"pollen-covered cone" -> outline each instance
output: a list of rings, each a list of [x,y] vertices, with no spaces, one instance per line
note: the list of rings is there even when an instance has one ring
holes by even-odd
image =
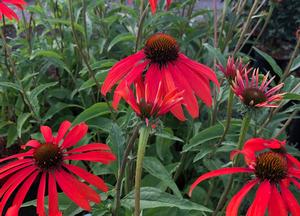
[[[186,120],[182,107],[184,105],[190,115],[194,118],[199,117],[199,107],[197,97],[201,99],[209,108],[212,104],[212,98],[210,88],[210,81],[214,82],[218,87],[219,84],[215,73],[208,67],[190,59],[179,51],[179,47],[176,40],[169,35],[162,33],[156,33],[147,39],[144,49],[120,61],[113,66],[109,72],[105,80],[101,89],[101,93],[105,95],[110,91],[115,84],[119,83],[115,91],[113,102],[113,107],[117,109],[120,99],[126,95],[126,85],[131,86],[138,80],[142,74],[145,78],[145,82],[148,83],[150,89],[154,88],[161,82],[164,97],[174,91],[183,92],[183,99],[171,108],[171,112],[180,120]]]
[[[1,0],[0,3],[0,15],[1,17],[4,16],[11,20],[14,19],[18,20],[18,16],[17,15],[8,5],[12,5],[22,10],[23,10],[26,3],[24,0]]]
[[[88,128],[87,124],[82,123],[75,126],[69,131],[71,127],[71,122],[65,121],[61,124],[56,136],[53,136],[51,128],[42,125],[40,129],[45,140],[41,143],[36,140],[31,140],[26,143],[23,148],[29,147],[30,149],[26,152],[0,159],[0,180],[7,179],[0,189],[0,215],[4,215],[4,208],[7,204],[8,200],[13,197],[12,204],[6,212],[6,216],[16,216],[27,194],[34,182],[38,182],[38,187],[36,203],[36,213],[40,216],[57,216],[62,214],[59,210],[57,184],[66,196],[83,209],[87,211],[92,211],[89,202],[99,203],[101,200],[99,194],[85,183],[78,179],[78,177],[102,191],[107,192],[108,188],[103,180],[99,177],[78,166],[69,163],[69,161],[82,161],[99,162],[103,164],[108,164],[116,159],[108,145],[100,143],[92,143],[73,148],[86,135]],[[46,192],[48,195],[48,212],[47,214],[44,205]]]

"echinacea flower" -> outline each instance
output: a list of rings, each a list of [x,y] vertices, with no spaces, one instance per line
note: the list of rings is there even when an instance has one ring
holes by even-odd
[[[7,6],[9,3],[9,5],[13,5],[22,10],[23,10],[26,3],[24,0],[1,0],[0,3],[0,16],[6,16],[7,18],[11,20],[14,19],[18,20],[18,16],[17,15],[12,9]]]
[[[281,88],[285,84],[281,83],[272,88],[269,87],[275,76],[268,80],[269,73],[263,76],[261,83],[260,85],[259,80],[259,70],[257,69],[252,72],[251,80],[249,80],[249,71],[242,74],[239,70],[235,79],[232,83],[232,88],[234,92],[246,106],[254,108],[263,107],[278,107],[277,102],[281,101],[283,97],[284,93],[278,93]]]
[[[101,94],[106,95],[117,82],[119,83],[115,91],[116,92],[124,91],[126,85],[130,86],[135,83],[138,78],[142,75],[145,77],[145,82],[149,83],[149,88],[150,90],[154,88],[153,86],[158,86],[158,83],[162,83],[162,91],[164,96],[177,89],[178,92],[184,91],[181,103],[174,106],[171,111],[179,120],[186,120],[181,105],[184,105],[191,116],[195,118],[199,116],[199,107],[196,95],[209,107],[212,105],[212,98],[210,90],[210,81],[212,81],[219,86],[217,78],[214,72],[208,67],[190,59],[179,51],[179,47],[176,40],[168,34],[160,33],[156,33],[149,38],[142,50],[120,61],[113,66],[109,72],[107,77],[105,80],[101,89]],[[113,106],[116,110],[122,95],[114,93]]]
[[[237,74],[237,71],[240,71],[243,75],[243,71],[244,72],[248,71],[248,64],[245,65],[242,61],[242,59],[236,60],[232,57],[229,57],[227,61],[227,64],[225,68],[220,64],[217,64],[218,69],[219,69],[230,82],[234,81]]]
[[[36,211],[39,216],[45,216],[44,199],[46,191],[48,191],[49,207],[48,216],[55,216],[62,215],[58,207],[58,199],[57,184],[62,190],[72,201],[85,210],[90,211],[91,207],[89,201],[97,203],[101,201],[99,194],[86,184],[78,180],[77,176],[94,186],[101,191],[107,192],[108,188],[105,183],[101,178],[86,171],[78,166],[68,163],[68,161],[85,161],[98,162],[107,164],[117,159],[106,144],[98,143],[91,143],[76,148],[72,148],[86,135],[88,128],[87,124],[81,123],[75,126],[68,132],[71,126],[71,122],[65,121],[61,124],[56,136],[53,136],[51,128],[42,125],[40,129],[45,141],[42,143],[36,140],[31,140],[24,145],[23,148],[30,147],[31,149],[24,153],[21,153],[0,159],[0,163],[7,163],[0,168],[0,180],[7,179],[0,189],[0,215],[2,215],[5,206],[9,198],[15,193],[12,205],[7,211],[6,215],[17,215],[27,193],[34,182],[38,181],[39,185],[37,193],[37,207]]]
[[[248,181],[244,187],[232,198],[227,207],[226,212],[226,216],[237,216],[239,207],[246,194],[256,185],[259,185],[253,202],[247,211],[247,216],[264,216],[267,210],[269,216],[288,216],[288,212],[293,216],[300,216],[300,205],[288,187],[292,182],[300,190],[300,176],[299,161],[295,158],[291,159],[290,154],[286,153],[283,143],[277,140],[267,140],[260,138],[254,138],[246,141],[244,148],[240,151],[234,151],[231,156],[235,156],[238,153],[243,153],[247,166],[247,167],[241,167],[223,168],[209,172],[201,176],[194,182],[190,188],[189,194],[190,196],[194,188],[201,182],[212,177],[229,174],[238,173],[247,173],[252,174],[252,180]]]
[[[135,97],[132,90],[126,85],[125,89],[121,91],[117,91],[116,94],[120,94],[136,113],[139,116],[143,119],[145,119],[148,124],[149,119],[154,119],[169,112],[171,108],[175,106],[176,104],[180,103],[183,98],[183,92],[179,92],[176,90],[174,90],[165,95],[162,94],[162,84],[160,81],[157,86],[151,86],[152,89],[150,89],[150,85],[147,81],[145,84],[141,78],[135,83]]]

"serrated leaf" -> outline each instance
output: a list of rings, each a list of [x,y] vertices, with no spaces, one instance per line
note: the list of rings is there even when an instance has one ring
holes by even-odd
[[[17,133],[19,138],[21,138],[22,130],[22,128],[27,119],[31,116],[31,113],[23,113],[18,117],[17,124]]]
[[[264,52],[260,50],[255,47],[253,47],[255,51],[259,53],[270,65],[275,73],[280,77],[282,76],[283,72],[281,68],[280,68],[276,62],[271,56]]]
[[[107,49],[107,51],[110,51],[112,48],[113,47],[117,44],[123,41],[134,41],[135,37],[136,36],[134,36],[130,33],[122,33],[124,34],[120,34],[115,37],[110,43]]]
[[[141,205],[141,209],[146,209],[162,207],[174,207],[185,210],[191,210],[208,212],[212,212],[211,210],[199,204],[190,201],[186,199],[179,198],[175,196],[162,191],[156,188],[148,187],[145,187],[141,188],[141,199],[140,201]],[[124,207],[129,208],[127,207],[134,208],[134,191],[130,192],[127,196],[123,198],[121,203]]]
[[[75,125],[81,122],[85,122],[89,120],[100,116],[103,115],[110,113],[110,111],[108,105],[104,102],[99,102],[86,109],[75,118],[72,124]]]
[[[143,166],[147,171],[149,173],[155,177],[161,180],[167,186],[171,188],[174,193],[177,197],[182,198],[181,192],[179,190],[172,177],[161,162],[156,158],[152,157],[145,157],[144,159]]]

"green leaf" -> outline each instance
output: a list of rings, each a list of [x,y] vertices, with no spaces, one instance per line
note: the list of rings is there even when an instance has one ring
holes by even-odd
[[[37,57],[41,57],[52,58],[62,60],[63,58],[63,56],[55,51],[51,50],[39,50],[37,51],[36,51],[31,55],[30,60],[31,60]]]
[[[289,100],[300,100],[300,95],[295,93],[287,93],[285,94],[284,95],[284,99]]]
[[[14,83],[10,82],[0,82],[0,86],[5,87],[7,87],[12,88],[20,92],[22,92],[22,90],[20,86]]]
[[[70,108],[77,107],[75,108],[85,109],[81,106],[76,104],[68,104],[60,102],[57,103],[51,106],[51,108],[49,109],[45,115],[43,120],[45,121],[52,118],[54,115],[65,109]]]
[[[156,158],[152,157],[145,157],[144,159],[143,166],[147,171],[149,173],[155,177],[159,179],[164,182],[167,186],[171,188],[174,193],[177,197],[182,198],[181,192],[179,190],[172,177],[161,162]]]
[[[189,151],[198,146],[209,141],[211,141],[221,137],[223,133],[224,129],[224,123],[226,122],[222,122],[205,129],[196,134],[195,136],[190,139],[189,143],[183,146],[183,152],[185,152]],[[241,123],[241,121],[239,120],[235,120],[233,119],[231,123],[231,127],[230,130],[235,130],[235,129],[240,127]]]
[[[171,140],[180,142],[184,142],[183,140],[178,137],[174,136],[174,135],[169,133],[165,131],[162,132],[164,133],[155,133],[156,136],[159,137]]]
[[[110,132],[110,137],[109,135],[112,151],[116,154],[117,154],[118,165],[119,167],[121,166],[121,162],[123,158],[123,155],[125,143],[125,139],[123,135],[123,133],[121,129],[117,124],[113,124],[111,129]]]
[[[8,130],[7,139],[7,143],[6,147],[8,148],[9,147],[13,144],[14,144],[17,138],[17,129],[15,124],[14,124],[10,126]]]
[[[72,124],[75,125],[81,122],[85,122],[89,120],[106,114],[110,113],[110,110],[108,106],[105,102],[99,102],[86,109],[75,118]]]
[[[253,47],[255,51],[259,53],[270,65],[275,73],[280,77],[282,76],[283,72],[281,68],[280,68],[276,62],[271,56],[264,52],[260,50],[255,47]]]
[[[31,113],[23,113],[18,117],[17,124],[17,133],[19,138],[21,138],[22,130],[22,128],[27,119],[31,116]]]
[[[291,67],[290,71],[293,71],[299,68],[300,66],[300,55],[298,55],[294,60]]]
[[[107,49],[107,51],[110,51],[112,48],[113,47],[117,44],[123,41],[134,41],[135,37],[136,36],[134,36],[130,33],[122,33],[124,34],[120,34],[115,37],[110,43]]]
[[[204,43],[203,46],[213,55],[211,56],[215,56],[222,65],[226,65],[226,60],[224,56],[219,49],[213,47],[209,44],[208,43]]]
[[[149,187],[145,187],[141,188],[141,209],[146,209],[162,207],[174,207],[185,210],[192,210],[208,212],[212,212],[211,210],[203,206],[185,199],[179,198],[175,196],[159,190],[160,189]],[[134,208],[134,190],[127,195],[127,196],[122,199],[122,205],[127,208],[130,207],[130,208]]]

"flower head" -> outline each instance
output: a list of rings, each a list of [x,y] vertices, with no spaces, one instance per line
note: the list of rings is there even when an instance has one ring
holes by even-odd
[[[242,150],[233,151],[231,157],[233,157],[238,153],[243,153],[247,166],[246,168],[242,167],[224,168],[207,173],[199,177],[191,186],[189,194],[190,195],[195,187],[201,182],[209,178],[221,175],[237,173],[247,173],[252,174],[252,179],[232,198],[227,207],[226,212],[226,216],[238,216],[238,209],[243,199],[250,190],[256,185],[258,185],[258,189],[255,198],[247,212],[247,216],[263,216],[267,210],[269,216],[278,215],[287,216],[289,212],[294,216],[298,216],[300,211],[300,205],[288,188],[290,183],[292,183],[300,190],[300,162],[291,155],[286,152],[285,147],[285,143],[275,139],[267,140],[260,138],[254,138],[247,141]]]
[[[18,16],[17,15],[12,9],[7,6],[9,3],[9,5],[13,5],[22,10],[23,10],[26,3],[24,0],[4,0],[0,1],[0,16],[6,16],[9,20],[14,19],[18,20]]]
[[[175,90],[179,92],[183,92],[183,100],[178,104],[172,107],[171,111],[179,120],[186,120],[181,105],[184,105],[191,116],[195,118],[199,116],[199,107],[196,95],[208,106],[211,106],[212,102],[212,98],[210,90],[210,81],[214,82],[217,85],[219,85],[216,75],[209,67],[194,61],[190,59],[180,52],[178,43],[172,36],[162,33],[156,33],[149,38],[146,42],[144,49],[120,61],[113,66],[103,84],[100,92],[105,96],[117,82],[120,81],[115,91],[113,103],[114,108],[116,109],[120,100],[126,93],[120,94],[121,91],[125,91],[126,85],[130,86],[134,85],[142,74],[145,78],[145,82],[149,84],[149,91],[151,91],[161,83],[162,93],[164,97]]]
[[[261,84],[259,86],[259,70],[257,69],[252,72],[252,77],[250,81],[248,75],[250,72],[248,71],[242,75],[238,70],[235,80],[232,84],[232,88],[234,92],[241,100],[246,106],[254,108],[261,107],[275,107],[279,106],[275,103],[282,100],[284,93],[277,93],[283,87],[283,83],[279,84],[272,88],[269,88],[269,86],[275,77],[272,77],[269,81],[268,78],[269,73],[263,76]]]
[[[39,180],[39,185],[37,195],[37,214],[43,216],[47,215],[44,208],[44,198],[47,188],[49,201],[49,210],[48,215],[53,216],[62,215],[58,207],[58,201],[57,184],[68,197],[79,206],[88,211],[92,210],[89,201],[97,203],[101,201],[99,195],[91,188],[86,184],[78,180],[77,176],[104,192],[108,191],[108,187],[100,177],[96,176],[77,166],[68,163],[69,160],[98,162],[107,164],[117,159],[106,144],[98,143],[92,143],[75,148],[69,149],[75,145],[86,135],[88,128],[86,124],[82,123],[75,126],[68,132],[71,126],[71,122],[65,121],[60,125],[57,136],[53,136],[51,128],[45,126],[41,126],[41,132],[44,138],[43,144],[36,140],[31,140],[24,145],[23,148],[30,147],[30,149],[26,152],[0,159],[0,163],[5,162],[7,163],[0,168],[0,180],[7,179],[0,189],[0,215],[2,215],[3,210],[9,198],[16,192],[12,205],[7,211],[7,215],[17,215],[27,193],[34,182]]]
[[[248,68],[248,64],[244,65],[241,59],[235,61],[233,57],[229,57],[227,61],[227,64],[225,68],[220,64],[217,65],[217,66],[219,69],[225,76],[230,82],[234,81],[238,71],[243,74],[245,72],[249,70]]]
[[[151,9],[152,14],[155,14],[156,12],[158,0],[149,0],[149,2]],[[172,0],[166,0],[166,9],[170,9],[169,8],[171,4]],[[128,0],[128,3],[131,4],[132,4],[132,0]]]
[[[148,122],[149,119],[154,119],[169,112],[171,108],[178,104],[183,98],[183,92],[179,92],[174,90],[166,95],[163,95],[162,84],[161,82],[151,90],[150,91],[149,83],[144,83],[141,78],[135,85],[135,97],[132,90],[126,85],[125,91],[120,91],[116,93],[121,95],[124,99],[131,107],[135,111],[137,115],[144,119]]]

